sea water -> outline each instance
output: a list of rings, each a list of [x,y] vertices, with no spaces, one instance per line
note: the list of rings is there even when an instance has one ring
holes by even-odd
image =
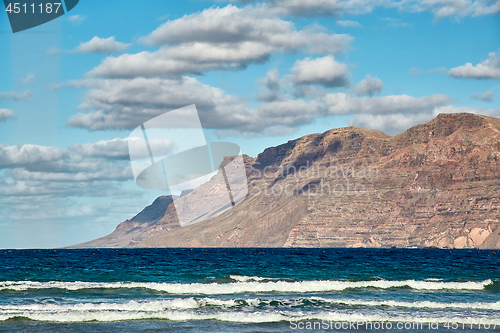
[[[0,332],[349,332],[447,332],[500,331],[500,251],[484,250],[412,249],[303,249],[225,248],[195,249],[188,248],[156,249],[13,250],[0,250]]]

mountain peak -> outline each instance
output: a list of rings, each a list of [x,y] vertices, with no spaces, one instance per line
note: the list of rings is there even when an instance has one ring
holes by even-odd
[[[145,208],[139,213],[133,217],[130,221],[139,222],[153,222],[163,217],[169,204],[172,203],[176,196],[170,195],[165,195],[159,197],[150,205]]]
[[[497,131],[500,131],[500,119],[480,115],[469,113],[442,113],[430,121],[424,124],[417,125],[407,130],[396,135],[394,138],[397,147],[406,146],[418,143],[427,143],[432,139],[448,137],[459,130],[469,131],[474,130],[480,130],[483,128],[492,128]]]

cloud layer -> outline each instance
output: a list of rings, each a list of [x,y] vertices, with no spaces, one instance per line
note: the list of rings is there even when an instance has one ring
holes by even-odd
[[[371,77],[370,75],[366,75],[365,79],[364,79],[356,85],[356,94],[360,96],[367,95],[371,96],[376,93],[381,93],[381,92],[383,88],[383,83],[379,78],[375,77]]]
[[[472,99],[478,100],[486,102],[491,102],[494,100],[494,96],[493,92],[489,91],[487,91],[482,94],[473,94],[469,97]]]
[[[78,14],[79,15],[73,15],[68,18],[68,21],[73,24],[75,25],[79,25],[87,18],[83,16]]]
[[[110,79],[86,80],[73,83],[77,85],[84,85],[91,88],[79,108],[90,111],[86,113],[80,113],[70,118],[67,122],[68,126],[86,128],[92,130],[119,129],[133,129],[147,120],[166,112],[192,104],[196,104],[202,123],[207,128],[250,128],[258,125],[254,122],[255,117],[251,114],[245,101],[239,98],[225,94],[222,90],[202,83],[194,78],[186,77],[179,79],[139,78],[132,79]]]
[[[364,114],[363,119],[371,119],[377,124],[393,120],[393,131],[426,118],[436,109],[452,102],[448,96],[440,94],[415,98],[409,95],[373,96],[382,93],[384,85],[381,79],[368,75],[352,89],[357,95],[328,91],[328,89],[349,87],[350,72],[346,64],[339,62],[334,55],[347,51],[354,38],[348,35],[331,34],[317,25],[299,29],[286,17],[293,16],[340,16],[345,13],[355,15],[371,12],[378,7],[395,8],[407,12],[432,11],[437,18],[487,15],[498,11],[497,5],[487,1],[452,0],[412,1],[364,0],[361,7],[359,1],[325,0],[274,0],[255,4],[248,4],[240,8],[236,6],[214,7],[164,23],[148,35],[138,39],[139,43],[159,48],[155,50],[108,57],[87,74],[87,79],[72,82],[71,85],[90,89],[79,107],[80,111],[66,122],[70,126],[92,130],[131,129],[160,114],[191,104],[196,104],[203,127],[234,135],[264,135],[288,132],[295,127],[309,123],[315,118],[330,115],[355,115],[353,122],[361,122],[359,115]],[[308,56],[296,62],[282,80],[277,70],[269,70],[260,82],[261,88],[255,98],[262,104],[250,107],[252,101],[235,96],[186,75],[190,74],[199,75],[216,70],[241,70],[252,64],[267,62],[277,52],[297,52]],[[79,46],[96,52],[109,50],[104,45],[117,43],[113,38],[101,39],[95,38]],[[483,67],[496,71],[499,65],[497,55],[493,52],[485,62],[472,67],[483,72]],[[440,73],[446,69],[441,68],[425,71],[413,67],[409,75]],[[336,24],[345,27],[360,27],[358,21],[340,20]],[[448,71],[450,76],[465,75],[461,66]],[[493,97],[487,94],[470,96],[483,101]],[[406,122],[396,120],[403,115],[408,115]]]
[[[500,78],[500,48],[498,53],[492,52],[488,54],[488,59],[480,63],[473,65],[470,63],[450,69],[448,75],[455,78],[463,78],[486,79],[491,79]]]
[[[441,106],[451,101],[448,96],[440,94],[436,94],[419,98],[406,95],[394,95],[378,97],[359,97],[343,93],[335,93],[324,95],[323,100],[328,107],[328,114],[355,114],[359,113],[378,114],[401,113],[411,114],[431,110],[436,107]]]
[[[341,87],[350,85],[348,80],[349,72],[346,65],[335,61],[334,56],[325,56],[325,57],[313,59],[309,58],[302,60],[297,60],[292,70],[293,73],[292,78],[294,85],[311,84],[317,84],[326,87]]]
[[[270,0],[267,3],[271,9],[278,11],[285,14],[296,16],[324,16],[339,17],[344,14],[357,15],[365,14],[373,12],[377,8],[381,7],[390,8],[396,8],[402,12],[411,12],[415,13],[427,11],[432,12],[437,20],[447,17],[458,19],[469,16],[475,17],[486,15],[491,15],[500,12],[500,4],[498,1],[480,0],[428,0],[424,1],[416,0],[404,0],[400,1],[394,0]],[[237,0],[234,2],[249,2],[245,1]]]
[[[399,133],[415,125],[425,123],[431,120],[441,113],[463,113],[463,112],[479,114],[494,117],[500,117],[500,109],[488,109],[468,107],[458,107],[450,105],[446,105],[442,106],[438,106],[425,110],[421,110],[415,113],[398,112],[389,114],[378,114],[356,115],[348,121],[349,125],[375,129],[394,135]]]
[[[4,122],[10,119],[15,119],[16,117],[14,111],[10,109],[0,108],[0,123],[3,122]]]
[[[95,35],[90,41],[82,43],[75,49],[76,52],[87,53],[105,53],[109,54],[123,52],[131,45],[115,41],[115,37],[114,36],[107,38],[101,38]]]
[[[12,100],[17,101],[25,99],[31,96],[33,94],[29,91],[26,91],[22,93],[18,94],[18,93],[11,91],[13,92],[0,92],[0,101],[7,100]]]
[[[334,54],[345,52],[353,40],[352,36],[341,34],[328,34],[318,29],[297,30],[292,22],[279,18],[275,11],[270,11],[264,6],[249,6],[241,8],[231,5],[221,8],[212,8],[171,21],[164,23],[150,34],[140,39],[142,43],[159,46],[158,50],[153,52],[145,51],[134,54],[126,54],[116,57],[108,57],[101,64],[91,71],[88,75],[111,78],[155,77],[180,76],[184,74],[199,74],[214,70],[241,70],[254,63],[261,63],[267,61],[273,52],[294,52],[300,50],[307,53]]]
[[[57,196],[62,194],[66,196],[106,196],[117,192],[120,187],[119,183],[133,179],[128,156],[127,139],[115,139],[91,144],[74,144],[68,149],[30,144],[9,146],[4,144],[0,144],[0,169],[4,177],[0,177],[0,196]]]

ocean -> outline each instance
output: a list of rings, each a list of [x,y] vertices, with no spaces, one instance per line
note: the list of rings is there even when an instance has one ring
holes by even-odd
[[[500,251],[484,250],[414,249],[338,249],[192,248],[156,249],[7,250],[0,250],[0,332],[296,332],[405,332],[500,331]]]

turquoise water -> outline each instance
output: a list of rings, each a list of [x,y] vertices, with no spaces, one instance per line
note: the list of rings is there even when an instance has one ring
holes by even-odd
[[[480,250],[406,249],[87,249],[83,250],[0,250],[0,332],[305,332],[349,331],[388,332],[500,331],[500,252]]]

